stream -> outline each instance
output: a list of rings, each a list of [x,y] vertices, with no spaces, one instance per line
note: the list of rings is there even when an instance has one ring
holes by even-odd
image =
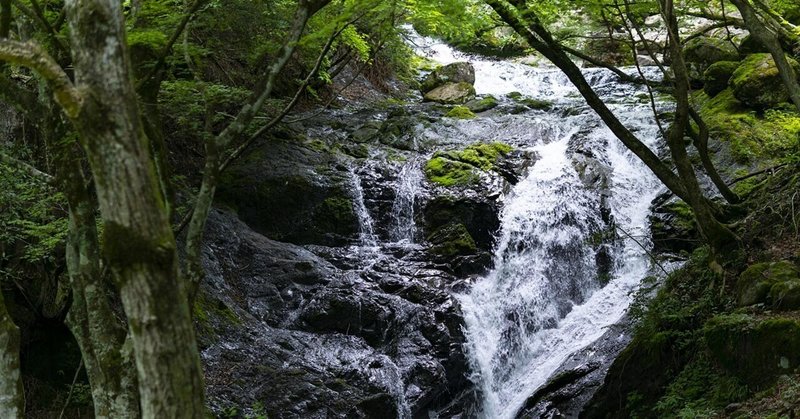
[[[551,68],[462,56],[445,45],[428,39],[417,38],[420,49],[434,60],[443,64],[458,61],[469,61],[476,67],[476,93],[500,97],[514,91],[533,98],[551,101],[556,104],[553,110],[527,118],[502,117],[495,123],[510,128],[516,144],[524,144],[536,153],[538,160],[526,177],[505,196],[494,256],[494,269],[476,282],[470,291],[459,296],[466,317],[469,358],[473,369],[473,380],[482,392],[480,416],[487,418],[513,418],[531,395],[544,384],[565,360],[601,337],[609,326],[621,319],[641,281],[651,269],[647,251],[639,246],[649,240],[648,207],[662,188],[655,176],[627,150],[585,105],[565,76]],[[643,93],[642,89],[617,83],[606,70],[586,69],[586,76],[625,125],[630,128],[651,148],[658,147],[659,133],[648,103],[631,99]],[[612,247],[613,266],[607,279],[599,279],[594,251],[586,244],[609,219],[615,228],[639,239],[619,239]],[[605,176],[602,194],[588,187],[576,171],[573,156],[577,153],[587,154],[600,163]]]

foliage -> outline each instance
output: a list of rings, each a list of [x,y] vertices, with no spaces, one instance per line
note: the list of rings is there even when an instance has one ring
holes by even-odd
[[[57,261],[57,248],[62,246],[68,231],[68,221],[66,217],[66,204],[63,194],[54,191],[39,179],[33,178],[17,169],[4,165],[0,165],[0,261],[8,261],[17,257],[29,264],[52,263]]]

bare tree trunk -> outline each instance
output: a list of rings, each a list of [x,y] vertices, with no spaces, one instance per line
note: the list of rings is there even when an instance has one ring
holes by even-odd
[[[21,378],[19,353],[20,349],[20,333],[7,311],[2,293],[0,291],[0,417],[14,419],[24,417],[24,396]]]
[[[760,19],[756,11],[748,0],[731,0],[743,16],[746,26],[753,37],[767,48],[772,56],[778,70],[781,78],[789,93],[791,100],[800,112],[800,84],[794,70],[789,63],[781,46],[778,36],[769,29]]]
[[[144,134],[131,75],[121,3],[115,0],[68,0],[66,4],[72,44],[76,90],[84,93],[81,111],[72,120],[79,134],[91,167],[100,211],[104,222],[103,251],[118,286],[128,322],[137,372],[142,417],[176,417],[199,418],[205,416],[202,373],[185,287],[180,281],[176,245],[167,216],[148,142]]]

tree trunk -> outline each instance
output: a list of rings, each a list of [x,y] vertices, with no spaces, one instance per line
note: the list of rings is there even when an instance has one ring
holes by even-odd
[[[0,417],[14,419],[24,417],[24,395],[20,372],[20,361],[19,357],[20,345],[20,333],[7,311],[2,293],[0,291]]]
[[[683,200],[692,208],[700,231],[716,256],[726,259],[734,254],[739,247],[740,240],[734,233],[715,218],[713,209],[700,188],[693,166],[686,151],[684,139],[684,134],[689,126],[690,106],[688,98],[689,88],[688,72],[682,53],[682,48],[679,36],[677,21],[674,11],[672,0],[660,0],[663,17],[666,23],[672,56],[672,68],[674,75],[674,95],[676,102],[675,119],[667,137],[668,146],[678,172],[686,191],[686,196]]]
[[[159,186],[148,142],[144,134],[130,72],[121,2],[114,0],[67,0],[68,12],[77,90],[84,93],[81,111],[72,119],[88,157],[104,227],[103,236],[103,252],[118,286],[128,323],[137,373],[142,417],[176,417],[199,418],[205,416],[202,371],[185,289],[179,278],[177,251]]]
[[[790,98],[800,112],[800,84],[798,81],[797,75],[789,63],[781,46],[778,36],[771,31],[759,18],[756,11],[748,0],[731,0],[743,16],[746,26],[753,37],[765,46],[772,56],[784,84],[789,93]]]

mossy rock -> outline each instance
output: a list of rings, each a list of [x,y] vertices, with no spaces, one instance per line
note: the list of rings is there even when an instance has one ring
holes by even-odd
[[[496,201],[482,196],[467,197],[462,195],[456,196],[447,194],[435,197],[426,203],[423,210],[424,230],[427,237],[434,234],[444,226],[455,222],[464,225],[478,248],[485,251],[493,250],[495,234],[500,227],[499,216],[499,206]]]
[[[477,172],[472,165],[458,161],[454,161],[440,156],[434,157],[427,162],[424,169],[424,173],[429,180],[440,185],[445,186],[468,185],[476,183],[479,179]]]
[[[464,83],[472,85],[475,83],[475,71],[473,65],[467,62],[456,62],[438,68],[432,71],[420,84],[420,89],[422,93],[427,93],[439,87],[449,83]]]
[[[698,64],[701,71],[705,71],[712,64],[722,61],[736,61],[739,55],[735,47],[727,40],[723,38],[703,36],[700,36],[687,42],[684,47],[684,52],[685,60],[689,63]]]
[[[777,262],[768,262],[753,264],[740,274],[736,284],[736,299],[739,306],[748,306],[760,303],[777,302],[779,307],[785,307],[796,304],[795,299],[797,294],[800,290],[795,290],[793,286],[780,284],[793,284],[800,280],[800,271],[795,265],[788,261],[781,261]]]
[[[767,53],[768,51],[766,47],[751,35],[749,34],[744,37],[739,45],[738,49],[740,54],[745,57],[751,54],[758,53]]]
[[[445,104],[464,104],[475,98],[475,89],[473,85],[465,82],[458,83],[448,83],[438,87],[424,94],[424,101],[435,102]]]
[[[525,97],[522,93],[514,91],[507,94],[506,93],[506,97],[514,101],[519,104],[524,106],[529,109],[540,110],[550,110],[553,106],[552,102],[528,97]],[[524,111],[525,109],[521,110]]]
[[[708,126],[712,139],[728,143],[732,157],[736,163],[747,164],[756,159],[771,159],[787,155],[796,149],[800,132],[800,113],[788,110],[772,109],[760,114],[749,108],[735,98],[732,88],[728,88],[711,98],[704,92],[696,92],[693,99],[700,107],[700,113]]]
[[[760,53],[749,55],[734,72],[730,80],[734,95],[738,100],[746,105],[759,110],[769,109],[789,100],[789,93],[785,87],[771,54]],[[792,58],[786,57],[796,74],[800,75],[800,64]]]
[[[446,117],[458,119],[474,119],[476,116],[470,108],[466,106],[459,105],[454,107],[449,111],[445,115]]]
[[[704,325],[703,334],[708,350],[716,364],[728,372],[748,383],[752,389],[763,389],[775,381],[780,375],[792,372],[800,365],[800,322],[794,319],[781,317],[764,319],[759,319],[743,314],[728,314],[714,317]]]
[[[500,158],[514,150],[511,146],[498,142],[492,143],[482,143],[474,144],[460,151],[437,152],[426,164],[424,171],[428,179],[443,186],[469,185],[475,183],[480,179],[478,171],[491,171]]]
[[[488,95],[480,99],[475,99],[468,102],[465,105],[469,110],[475,113],[485,112],[494,108],[498,106],[498,101],[494,96]]]
[[[711,97],[715,96],[726,89],[728,87],[729,81],[734,72],[739,66],[741,62],[735,61],[720,61],[709,66],[703,74],[704,82],[703,90]]]
[[[452,222],[441,227],[428,236],[427,240],[433,244],[431,251],[435,254],[446,257],[473,254],[478,250],[475,241],[472,237],[464,224],[455,222]]]

